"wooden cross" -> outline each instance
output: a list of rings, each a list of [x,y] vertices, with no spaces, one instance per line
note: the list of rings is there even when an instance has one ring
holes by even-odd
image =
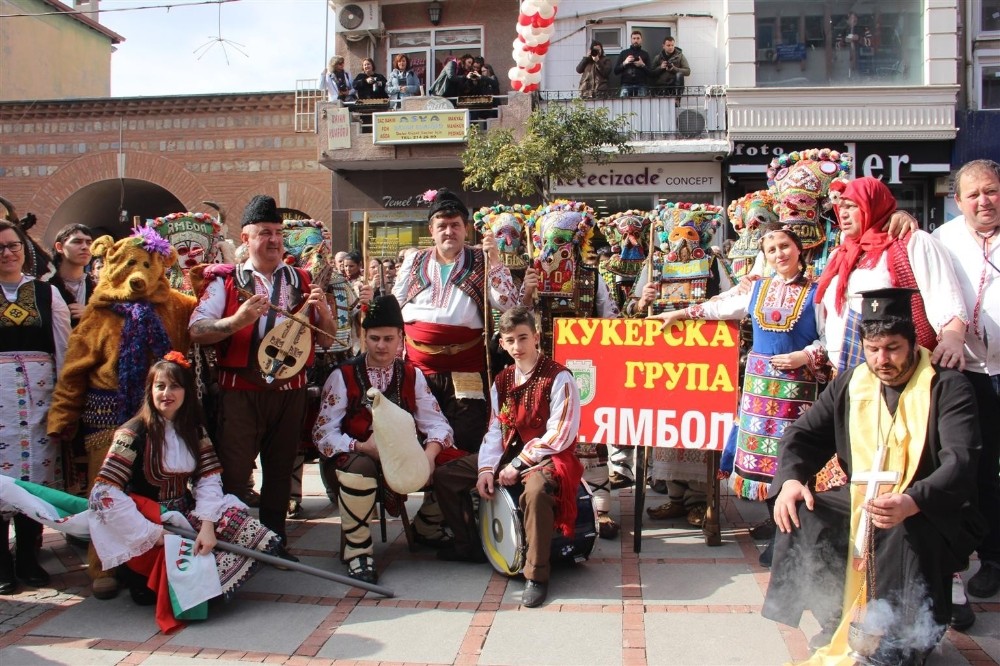
[[[900,472],[883,469],[888,449],[884,445],[880,445],[876,451],[871,470],[853,473],[851,480],[852,484],[867,484],[864,501],[864,506],[861,514],[854,544],[855,557],[860,557],[864,551],[865,539],[868,517],[867,504],[880,495],[883,486],[892,486],[899,482],[901,476]]]

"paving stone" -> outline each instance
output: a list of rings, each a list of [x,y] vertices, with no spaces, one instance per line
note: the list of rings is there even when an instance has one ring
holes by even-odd
[[[112,640],[144,641],[158,633],[153,608],[134,604],[126,592],[111,600],[100,600],[93,597],[87,598],[64,611],[54,618],[33,629],[31,633],[35,635],[86,638],[98,638]]]
[[[929,656],[926,662],[926,666],[969,666],[970,662],[962,656],[952,643],[945,637],[941,642]]]
[[[692,527],[683,522],[672,523],[665,521],[654,521],[647,516],[644,521],[640,557],[647,558],[680,559],[705,558],[733,558],[742,559],[744,555],[736,539],[737,531],[723,523],[722,530],[722,545],[711,547],[706,545],[701,529]]]
[[[1000,663],[1000,613],[994,612],[990,613],[978,613],[976,623],[965,633],[975,641],[995,662]]]
[[[270,566],[265,566],[240,588],[239,592],[256,592],[341,598],[351,589],[346,585],[301,572],[280,570]],[[300,563],[326,571],[346,575],[344,568],[338,558],[301,556]]]
[[[546,612],[543,608],[526,610],[497,612],[478,661],[482,665],[555,666],[614,666],[622,663],[622,618],[620,614],[582,612],[564,613]],[[671,661],[659,663],[678,663]]]
[[[175,656],[173,655],[161,655],[153,654],[147,658],[142,662],[142,666],[247,666],[247,662],[227,660],[214,660],[209,661],[203,658]]]
[[[421,560],[396,560],[380,575],[379,584],[391,588],[397,599],[411,599],[431,601],[481,601],[492,574],[492,569],[486,564],[480,565]],[[370,598],[381,598],[370,591],[367,595]]]
[[[405,662],[427,664],[454,663],[474,613],[467,611],[426,610],[384,607],[359,607],[354,609],[343,623],[317,653],[317,657],[342,660]]]
[[[734,664],[781,664],[789,661],[790,656],[776,624],[755,613],[735,614],[669,613],[645,616],[646,655],[648,664],[663,664],[716,666],[730,666]]]
[[[286,654],[291,655],[331,612],[331,607],[279,602],[270,603],[245,600],[238,600],[232,603],[213,608],[207,621],[190,624],[167,643],[171,645]]]
[[[759,605],[763,603],[763,596],[747,564],[667,564],[641,563],[640,569],[643,591],[643,600],[647,603],[686,604],[750,604]]]
[[[128,651],[110,650],[102,650],[39,645],[21,646],[14,645],[0,650],[0,664],[7,666],[52,666],[58,664],[63,664],[69,666],[113,666],[129,655]]]
[[[552,570],[547,601],[548,604],[620,604],[622,597],[621,565],[617,564],[582,563],[576,566],[556,567]],[[511,581],[503,597],[503,602],[520,604],[524,583],[520,577]]]

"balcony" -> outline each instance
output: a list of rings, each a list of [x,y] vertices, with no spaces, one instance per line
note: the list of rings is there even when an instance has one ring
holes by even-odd
[[[375,145],[372,133],[372,112],[349,106],[349,125],[350,147],[331,148],[328,141],[319,140],[319,163],[332,170],[395,170],[419,168],[457,168],[462,166],[461,154],[465,149],[466,143],[419,143],[392,145]],[[470,112],[470,125],[475,124],[487,131],[496,128],[507,128],[521,133],[532,110],[532,96],[513,92],[508,95],[494,96],[489,103],[480,98],[413,97],[404,99],[400,108],[391,110],[415,111],[468,108]],[[321,135],[326,127],[325,118],[330,109],[342,108],[339,102],[320,102],[317,109]]]
[[[623,115],[629,118],[633,141],[640,143],[647,142],[709,140],[726,140],[726,104],[725,89],[721,86],[685,86],[681,94],[674,94],[675,89],[649,88],[649,96],[620,98],[616,96],[583,100],[587,106],[595,108],[607,108],[611,117]],[[542,91],[540,95],[542,107],[552,104],[568,104],[580,98],[578,91]]]
[[[653,89],[647,97],[588,99],[582,101],[589,107],[607,109],[612,117],[622,115],[628,117],[633,146],[637,154],[660,155],[669,160],[671,154],[705,154],[718,157],[727,155],[729,151],[726,123],[726,93],[722,86],[697,87],[687,85],[681,94]],[[465,143],[417,143],[401,145],[375,145],[372,136],[372,112],[386,109],[364,109],[349,107],[349,147],[331,148],[329,142],[320,140],[318,162],[331,170],[394,170],[418,168],[461,168],[461,154],[465,148]],[[569,104],[580,98],[578,91],[543,91],[535,97],[515,92],[502,96],[494,96],[491,104],[467,106],[471,100],[461,98],[413,97],[403,100],[401,110],[408,111],[448,108],[470,108],[470,121],[487,131],[496,128],[506,128],[521,133],[534,106],[544,107],[555,104]],[[316,107],[320,133],[325,132],[327,112],[342,107],[336,102],[319,102]]]

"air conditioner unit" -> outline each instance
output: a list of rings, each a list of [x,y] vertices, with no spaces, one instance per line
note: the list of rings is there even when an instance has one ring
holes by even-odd
[[[705,115],[702,111],[691,109],[684,109],[679,111],[677,118],[677,130],[680,135],[687,138],[694,138],[702,135],[706,128],[706,119]]]
[[[775,59],[775,50],[772,48],[764,48],[762,49],[757,49],[756,56],[756,60],[758,63],[773,62]]]
[[[335,16],[335,32],[342,34],[354,34],[380,30],[381,25],[380,14],[380,4],[376,1],[371,0],[333,5]]]

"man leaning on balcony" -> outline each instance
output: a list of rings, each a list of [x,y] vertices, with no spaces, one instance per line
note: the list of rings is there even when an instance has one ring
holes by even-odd
[[[642,49],[642,35],[637,29],[631,33],[631,46],[621,52],[614,68],[614,73],[621,76],[621,86],[620,97],[637,96],[641,97],[647,95],[648,76],[651,59],[648,53]]]

